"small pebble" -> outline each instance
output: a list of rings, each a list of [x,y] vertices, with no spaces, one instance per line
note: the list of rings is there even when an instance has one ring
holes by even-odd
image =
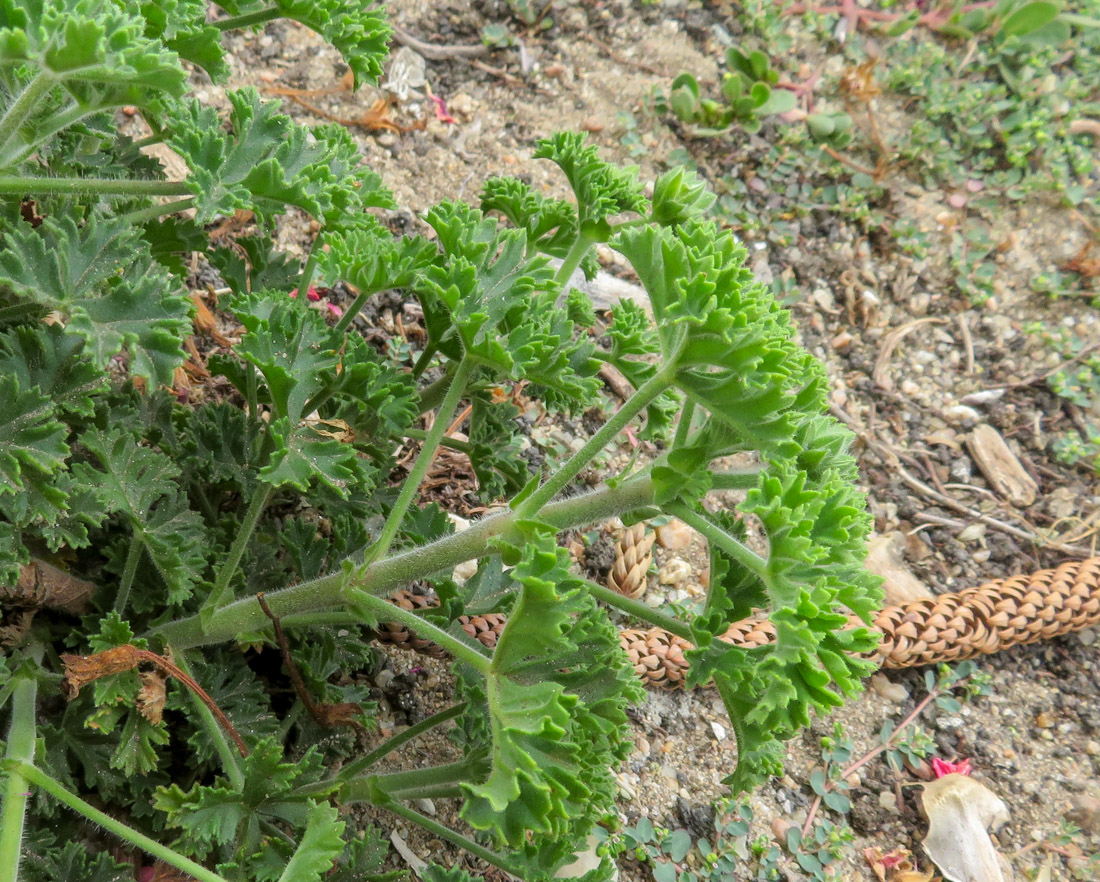
[[[963,405],[956,405],[945,410],[943,415],[946,420],[952,423],[966,425],[977,423],[981,417],[978,411],[971,407]]]
[[[1085,748],[1085,753],[1090,756],[1095,756],[1100,755],[1100,742],[1094,741],[1087,741]]]
[[[685,549],[690,545],[693,530],[681,521],[674,519],[656,529],[656,536],[658,544],[664,549],[672,551]]]
[[[726,730],[722,725],[715,721],[711,721],[711,728],[716,739],[721,742],[725,740],[727,736]]]
[[[687,562],[677,559],[673,559],[664,565],[658,572],[658,580],[660,584],[667,585],[675,585],[685,581],[691,576],[691,567]]]
[[[969,525],[961,530],[956,537],[960,542],[970,542],[975,541],[985,536],[988,527],[983,523],[978,522]]]
[[[1072,797],[1071,802],[1071,808],[1066,814],[1066,819],[1077,825],[1085,832],[1091,835],[1100,834],[1100,799],[1089,795],[1082,794]]]
[[[1039,728],[1048,729],[1054,726],[1055,722],[1055,718],[1053,714],[1044,711],[1039,713],[1036,718],[1036,724]]]
[[[903,684],[892,682],[884,675],[880,673],[875,673],[871,679],[871,684],[872,688],[876,693],[890,701],[899,704],[904,703],[909,697],[909,691]]]
[[[452,574],[455,581],[460,585],[464,585],[468,579],[472,578],[477,573],[479,564],[477,560],[471,560],[455,566]]]
[[[887,811],[897,813],[897,796],[891,791],[882,791],[879,795],[878,800],[880,807]]]
[[[1082,630],[1078,635],[1078,639],[1083,646],[1092,646],[1097,640],[1097,634],[1096,630],[1092,628]]]

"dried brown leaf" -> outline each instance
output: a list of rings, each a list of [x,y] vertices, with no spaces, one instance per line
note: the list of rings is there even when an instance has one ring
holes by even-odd
[[[166,696],[167,676],[158,670],[145,672],[140,672],[139,677],[142,684],[136,699],[136,706],[139,712],[151,723],[156,725],[162,722]]]
[[[129,643],[87,656],[68,654],[60,656],[64,666],[65,677],[62,684],[63,692],[69,700],[75,699],[83,686],[102,677],[132,670],[142,661],[142,652]]]
[[[87,612],[90,599],[96,588],[95,584],[78,578],[44,561],[35,559],[22,567],[16,585],[9,587],[0,586],[0,602],[9,601],[21,606],[46,607],[78,615]]]

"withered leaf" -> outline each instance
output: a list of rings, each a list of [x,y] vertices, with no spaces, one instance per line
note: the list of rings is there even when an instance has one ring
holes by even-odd
[[[138,673],[142,684],[136,699],[136,707],[144,718],[155,725],[161,723],[166,699],[166,691],[167,677],[158,670]]]
[[[87,656],[65,654],[61,656],[64,667],[65,677],[62,684],[63,692],[69,700],[75,699],[83,686],[104,676],[126,672],[134,669],[142,660],[142,651],[130,644],[126,644]]]

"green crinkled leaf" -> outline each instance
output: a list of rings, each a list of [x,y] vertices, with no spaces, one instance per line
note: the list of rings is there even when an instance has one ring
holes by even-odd
[[[470,459],[477,477],[481,494],[487,499],[495,499],[518,492],[531,477],[527,463],[521,453],[519,432],[513,421],[519,414],[519,409],[509,402],[493,403],[483,394],[473,395],[469,431]]]
[[[105,6],[96,0],[36,0],[32,2],[13,2],[6,0],[0,6],[0,69],[27,64],[50,73],[84,104],[93,106],[144,105],[160,93],[179,94],[185,89],[186,77],[175,53],[166,49],[160,41],[145,36],[146,21],[120,4]]]
[[[329,283],[341,280],[351,285],[361,293],[369,294],[387,289],[409,287],[418,274],[438,256],[435,244],[419,236],[396,239],[378,221],[353,228],[332,230],[326,234],[327,251],[320,255],[319,262]]]
[[[268,424],[268,436],[277,445],[269,463],[259,471],[259,480],[274,487],[290,485],[302,491],[308,490],[312,480],[322,481],[336,490],[354,481],[365,481],[366,474],[363,464],[352,447],[339,441],[325,438],[313,427],[306,425],[295,427],[285,418]]]
[[[710,489],[711,476],[707,466],[711,458],[706,448],[701,446],[675,448],[668,453],[661,463],[655,464],[651,471],[654,484],[654,499],[660,506],[676,501],[683,501],[690,504],[702,499]]]
[[[790,440],[794,432],[793,411],[813,412],[823,410],[823,378],[810,355],[795,345],[788,315],[743,265],[747,252],[727,233],[720,233],[714,225],[689,222],[672,229],[638,228],[623,231],[616,245],[630,260],[649,293],[665,359],[676,361],[676,385],[756,449],[791,449]]]
[[[380,447],[401,436],[419,416],[419,400],[415,380],[406,372],[396,369],[392,363],[381,360],[360,335],[352,334],[344,340],[342,369],[330,387],[336,400],[330,418],[345,421],[355,434],[357,446],[368,446],[380,461],[383,452]]]
[[[60,843],[55,840],[50,846],[36,848],[32,843],[24,842],[25,853],[20,862],[20,879],[24,882],[56,882],[60,880],[72,880],[82,882],[131,882],[134,877],[134,866],[128,863],[118,863],[108,854],[102,852],[93,856],[85,843],[72,841]]]
[[[363,484],[368,480],[367,466],[350,443],[332,438],[332,429],[321,421],[306,418],[305,406],[322,391],[337,394],[349,385],[349,379],[364,382],[383,373],[364,343],[353,344],[340,333],[326,326],[322,317],[304,302],[271,294],[266,297],[239,298],[233,309],[248,331],[235,351],[258,370],[266,384],[265,400],[271,403],[274,416],[267,426],[267,436],[273,447],[270,457],[259,473],[260,480],[273,486],[289,484],[305,491],[312,480],[319,480],[338,490],[353,481]],[[378,398],[365,400],[383,409],[373,417],[400,419],[412,412],[411,386],[392,375],[388,381],[371,390]],[[246,374],[234,372],[229,376],[244,392],[247,388]],[[403,399],[393,392],[398,389],[405,391]]]
[[[173,216],[167,216],[146,223],[143,227],[143,237],[149,245],[150,253],[154,260],[176,276],[185,280],[191,271],[190,260],[193,251],[207,251],[208,243],[206,233],[201,226],[193,221]]]
[[[312,310],[303,302],[273,293],[263,296],[237,299],[232,305],[233,312],[248,331],[234,350],[240,357],[257,368],[265,383],[274,414],[278,419],[286,419],[295,425],[305,416],[304,406],[325,384],[326,375],[333,377],[340,362],[339,349],[343,341],[342,335],[327,327],[319,314]]]
[[[242,735],[248,743],[266,738],[275,739],[281,735],[281,725],[271,708],[270,697],[241,654],[225,649],[204,652],[205,658],[190,658],[193,675]],[[188,752],[196,764],[205,764],[215,757],[214,747],[207,731],[199,725],[187,738]],[[168,707],[190,715],[194,708],[193,699],[182,689],[174,689],[169,692]]]
[[[382,74],[382,63],[386,56],[391,33],[384,9],[374,3],[349,0],[275,0],[283,16],[297,21],[320,34],[338,50],[354,74],[356,87],[365,82],[375,83]]]
[[[150,0],[140,3],[140,12],[146,23],[145,34],[152,39],[159,39],[182,58],[202,68],[215,81],[225,80],[229,73],[229,68],[224,59],[224,52],[221,45],[221,31],[207,23],[207,4],[202,0]]]
[[[390,848],[389,841],[378,828],[372,825],[368,825],[357,833],[363,838],[351,838],[344,852],[337,861],[337,866],[327,878],[328,882],[404,882],[408,877],[408,871],[402,870],[382,871]]]
[[[468,873],[460,868],[456,867],[448,869],[444,868],[437,864],[430,864],[420,872],[421,879],[425,882],[476,882],[475,878]]]
[[[147,774],[157,770],[161,763],[158,747],[162,747],[170,743],[170,735],[163,723],[156,725],[150,722],[136,710],[131,709],[118,736],[118,744],[111,758],[111,766],[129,777]]]
[[[103,470],[99,470],[86,463],[75,464],[73,471],[79,481],[93,492],[107,511],[122,516],[128,523],[167,589],[167,604],[181,605],[190,595],[206,568],[206,537],[201,517],[190,509],[186,497],[178,490],[179,468],[164,454],[139,445],[130,434],[117,430],[110,433],[94,431],[81,436],[81,443],[94,454]],[[149,608],[153,600],[146,592],[144,598],[134,598],[140,607]]]
[[[608,218],[625,212],[646,213],[646,203],[638,178],[636,166],[621,167],[600,159],[596,147],[586,143],[586,134],[575,132],[559,132],[549,138],[539,141],[533,157],[548,159],[558,165],[567,177],[576,198],[581,233],[597,241],[606,240],[610,230]]]
[[[592,347],[585,337],[578,336],[567,311],[555,305],[558,293],[553,271],[542,255],[527,257],[527,237],[523,230],[503,230],[476,210],[459,203],[444,203],[430,210],[427,220],[435,228],[444,251],[443,260],[424,271],[416,285],[432,344],[454,361],[466,354],[513,380],[528,379],[553,409],[573,408],[590,403],[599,385],[594,376],[599,364],[590,357]]]
[[[58,509],[64,506],[65,494],[51,486],[51,479],[64,468],[69,451],[66,427],[58,420],[54,404],[36,388],[20,389],[19,378],[14,375],[0,376],[0,411],[4,416],[0,428],[0,497],[36,490],[42,498]]]
[[[257,479],[257,460],[264,425],[260,419],[251,417],[241,408],[225,402],[204,404],[186,411],[182,419],[184,429],[178,449],[172,452],[186,474],[205,484],[215,487],[229,486],[250,495]]]
[[[337,221],[347,212],[371,206],[387,206],[392,203],[376,174],[359,165],[361,157],[353,138],[342,127],[322,126],[310,131],[279,112],[279,102],[263,100],[253,88],[227,92],[230,105],[228,134],[214,109],[194,101],[182,102],[175,108],[168,141],[193,171],[187,181],[196,200],[197,220],[206,223],[218,215],[230,215],[239,210],[250,210],[267,219],[294,205],[326,223]]]
[[[9,228],[0,253],[0,285],[6,285],[18,301],[28,301],[47,311],[58,311],[68,318],[67,331],[84,339],[87,351],[98,366],[105,367],[113,356],[124,351],[132,356],[130,372],[170,386],[174,370],[183,360],[181,341],[189,329],[190,300],[173,279],[154,262],[138,230],[122,220],[89,220],[79,230],[71,217],[50,217],[36,229],[25,223]]]
[[[337,808],[326,803],[311,804],[308,812],[305,830],[293,855],[279,878],[279,882],[314,882],[325,877],[332,868],[335,861],[344,850],[343,834],[345,823],[339,820],[339,813]]]
[[[849,625],[849,610],[868,621],[882,599],[877,579],[862,568],[871,521],[856,485],[847,449],[848,434],[822,418],[811,418],[795,438],[806,445],[800,458],[813,466],[812,477],[788,460],[773,461],[739,508],[757,518],[770,544],[766,578],[759,579],[717,553],[712,554],[712,576],[724,590],[713,594],[706,615],[692,624],[695,649],[686,653],[691,665],[688,682],[694,686],[713,678],[720,688],[735,727],[739,745],[739,766],[726,783],[746,790],[776,770],[781,754],[778,743],[809,723],[811,711],[826,711],[860,690],[862,678],[872,672],[874,664],[862,657],[874,650],[879,638],[874,632]],[[715,640],[729,622],[743,617],[748,609],[762,607],[776,628],[776,643],[748,651]]]
[[[716,200],[715,194],[709,190],[705,182],[692,170],[679,166],[664,173],[655,181],[651,215],[652,219],[663,226],[674,225],[702,217]]]
[[[8,584],[15,584],[19,577],[21,567],[30,561],[30,555],[22,541],[21,533],[13,524],[0,520],[0,580]]]
[[[261,740],[241,763],[244,785],[239,792],[222,779],[213,786],[196,786],[186,792],[175,784],[157,789],[155,797],[155,808],[166,813],[169,826],[180,828],[182,841],[200,857],[208,855],[216,846],[237,845],[243,848],[246,843],[258,841],[261,819],[281,821],[296,827],[305,826],[316,803],[311,800],[296,796],[292,788],[318,781],[323,771],[321,758],[311,749],[298,761],[287,761],[276,740]],[[240,860],[249,855],[238,855],[235,859]]]
[[[578,581],[568,573],[568,555],[545,534],[513,552],[520,557],[512,575],[519,586],[518,597],[495,649],[486,684],[492,735],[491,772],[484,784],[463,784],[468,797],[462,815],[474,828],[485,830],[514,847],[522,847],[529,831],[545,833],[571,844],[582,839],[607,805],[614,788],[609,779],[614,762],[625,755],[626,727],[624,704],[637,693],[628,684],[625,658],[618,647],[617,632],[604,617],[602,625],[592,600],[577,588]]]
[[[242,236],[235,239],[232,247],[213,248],[208,253],[208,258],[218,270],[226,284],[235,294],[242,295],[267,291],[288,292],[295,287],[300,271],[296,261],[273,247],[271,240],[261,236]]]
[[[544,254],[561,259],[566,257],[578,234],[578,219],[576,206],[563,200],[550,199],[537,193],[527,184],[515,178],[500,177],[487,179],[481,194],[481,208],[483,212],[498,211],[515,226],[526,231],[530,247]],[[593,280],[598,270],[598,262],[590,251],[582,260],[580,267],[586,279]]]
[[[107,375],[88,362],[83,356],[82,343],[79,337],[65,334],[62,328],[55,326],[21,326],[0,335],[0,377],[6,376],[15,377],[21,390],[36,387],[62,413],[83,417],[89,417],[94,411],[93,397],[107,386]],[[1,412],[5,414],[12,412],[5,408]]]

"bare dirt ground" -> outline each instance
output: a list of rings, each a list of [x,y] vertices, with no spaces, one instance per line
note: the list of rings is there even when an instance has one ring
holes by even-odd
[[[1034,204],[1004,210],[998,217],[998,291],[980,307],[953,293],[944,247],[916,260],[845,220],[820,210],[793,222],[798,234],[779,244],[757,230],[745,231],[759,276],[786,280],[805,344],[829,366],[835,409],[861,436],[859,455],[879,533],[905,533],[904,563],[936,593],[1054,564],[1069,555],[1027,537],[1041,534],[1078,552],[1088,548],[1100,501],[1100,485],[1092,472],[1059,464],[1050,453],[1051,434],[1069,428],[1066,412],[1038,378],[1058,362],[1025,327],[1085,322],[1084,304],[1053,303],[1031,294],[1025,281],[1036,268],[1059,266],[1079,251],[1087,232],[1067,213]],[[715,81],[714,24],[737,33],[731,6],[676,3],[645,5],[612,1],[563,4],[553,9],[551,28],[522,36],[520,45],[468,57],[447,48],[425,59],[424,75],[431,92],[443,98],[454,123],[438,120],[422,84],[404,95],[396,75],[385,127],[352,126],[367,163],[381,174],[402,208],[386,217],[393,228],[422,229],[418,215],[441,198],[475,198],[483,180],[497,174],[523,175],[550,194],[566,195],[552,165],[531,160],[534,139],[561,129],[586,129],[608,158],[640,165],[643,180],[662,172],[673,149],[688,149],[704,174],[753,176],[754,157],[767,148],[768,128],[753,138],[692,143],[668,120],[652,114],[650,93],[684,69]],[[976,776],[1007,803],[1012,817],[996,838],[1020,879],[1050,861],[1051,879],[1071,879],[1075,857],[1100,850],[1100,699],[1096,633],[1086,632],[981,660],[991,679],[991,692],[950,713],[932,707],[919,719],[942,759],[972,758]],[[627,827],[643,818],[714,840],[712,807],[736,752],[718,696],[701,692],[652,693],[635,717],[636,752],[621,773],[620,817]],[[368,88],[354,95],[338,90],[345,70],[334,50],[302,28],[277,22],[260,34],[230,38],[237,72],[231,85],[310,92],[286,101],[290,113],[307,122],[362,120],[382,92]],[[790,744],[788,774],[752,796],[756,817],[749,839],[772,838],[772,819],[803,823],[812,799],[810,773],[821,764],[819,741],[840,721],[858,756],[876,746],[883,722],[902,720],[925,694],[922,671],[891,672],[879,686]],[[851,790],[853,843],[835,866],[841,879],[875,879],[862,849],[909,847],[929,869],[918,845],[926,827],[917,810],[919,788],[896,788],[898,779],[880,759],[863,767]],[[484,24],[511,21],[506,3],[401,1],[391,5],[392,20],[407,42],[476,48]],[[981,422],[1000,431],[1040,489],[1034,504],[1018,509],[993,492],[963,444],[964,436]],[[887,178],[890,215],[906,216],[938,242],[966,211],[899,174]],[[416,722],[447,690],[446,666],[397,655],[391,667],[410,676],[410,711],[391,701],[393,725]],[[421,857],[449,864],[459,859],[440,843],[379,815],[374,822],[399,833]],[[687,561],[696,582],[704,552],[698,539],[685,551],[658,550],[650,591],[662,592],[656,572],[676,556]],[[1066,845],[1055,842],[1073,805],[1094,807],[1073,816],[1087,829]],[[288,223],[281,233],[289,248],[303,253],[309,230],[302,221]],[[883,97],[886,134],[904,132],[905,110]],[[650,866],[620,857],[622,879],[652,879]],[[812,878],[785,855],[777,878]],[[760,192],[760,212],[781,209],[781,194]],[[406,761],[444,744],[418,743]],[[755,864],[746,861],[743,879],[757,878]]]

